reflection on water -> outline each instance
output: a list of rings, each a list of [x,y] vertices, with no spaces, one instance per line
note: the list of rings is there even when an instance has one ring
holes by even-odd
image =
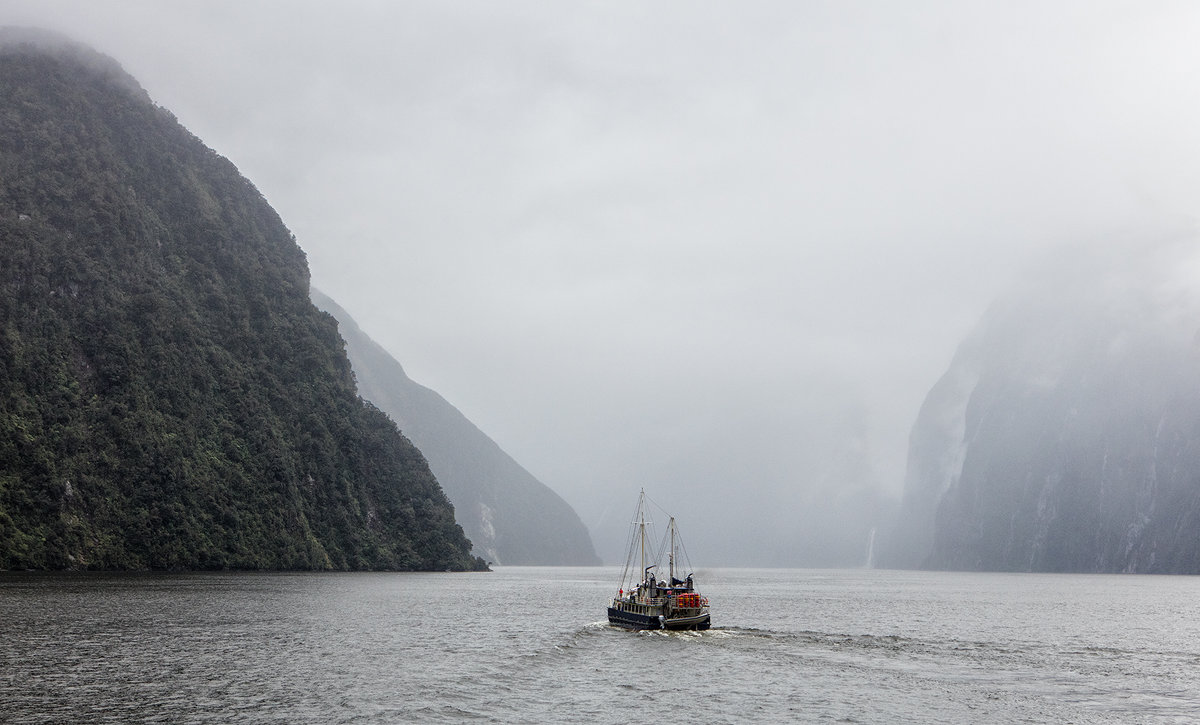
[[[706,632],[629,632],[608,627],[603,611],[620,572],[607,568],[501,568],[492,574],[282,574],[0,575],[0,723],[103,722],[381,723],[402,722],[619,722],[643,711],[677,707],[713,722],[839,720],[858,722],[1173,722],[1200,711],[1200,581],[1194,578],[965,574],[866,571],[720,570],[696,573],[713,606],[714,628]]]

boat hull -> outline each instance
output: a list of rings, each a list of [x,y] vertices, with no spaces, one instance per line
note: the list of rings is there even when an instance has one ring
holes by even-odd
[[[608,611],[609,624],[635,630],[655,630],[659,629],[674,630],[706,630],[710,628],[710,614],[706,612],[693,616],[669,618],[624,611],[609,606]]]

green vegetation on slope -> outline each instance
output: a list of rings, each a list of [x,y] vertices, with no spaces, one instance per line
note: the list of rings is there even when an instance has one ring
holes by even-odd
[[[459,569],[480,567],[423,457],[380,411],[359,399],[335,321],[309,303],[306,259],[276,214],[230,162],[214,153],[148,99],[112,61],[57,39],[30,44],[0,34],[0,568],[232,568]]]

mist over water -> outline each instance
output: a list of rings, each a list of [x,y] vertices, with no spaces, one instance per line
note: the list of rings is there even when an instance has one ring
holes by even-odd
[[[1197,218],[1200,106],[1194,102],[1200,10],[1186,2],[937,2],[897,5],[805,2],[552,4],[515,1],[485,8],[442,3],[271,3],[9,0],[3,22],[57,29],[112,56],[189,129],[236,164],[276,208],[307,254],[314,282],[336,300],[421,383],[437,391],[579,512],[606,561],[619,559],[626,507],[642,485],[652,489],[696,536],[696,558],[716,564],[851,565],[859,562],[877,512],[903,487],[909,433],[924,398],[989,305],[1051,249],[1068,248],[1068,257],[1138,243]]]
[[[859,570],[700,570],[696,582],[712,603],[714,629],[703,633],[630,632],[609,627],[603,616],[621,571],[609,568],[502,568],[491,574],[394,574],[0,575],[0,618],[6,646],[0,650],[0,694],[6,721],[26,723],[99,722],[384,723],[388,722],[611,723],[672,708],[706,722],[848,721],[869,723],[1054,722],[1180,722],[1200,708],[1200,582],[1194,578],[930,573]]]
[[[1192,447],[1196,409],[1179,408],[1178,429],[1139,421],[1141,382],[1164,382],[1147,350],[1168,349],[1192,395],[1200,276],[1194,219],[1200,192],[1198,9],[1185,3],[922,3],[917,6],[851,3],[633,4],[303,3],[181,3],[8,0],[1,20],[61,30],[116,58],[162,106],[247,175],[293,229],[317,280],[421,381],[444,394],[514,457],[577,508],[607,562],[618,562],[636,491],[643,487],[681,523],[715,627],[702,633],[625,632],[606,625],[605,606],[619,585],[617,568],[500,568],[492,574],[0,574],[0,723],[578,723],[652,721],[675,710],[706,722],[1183,722],[1200,712],[1200,579],[1175,577],[966,574],[874,570],[885,552],[914,418],[949,365],[922,452],[921,521],[910,566],[923,565],[944,492],[963,482],[968,414],[982,410],[973,387],[992,364],[997,403],[1021,402],[1010,383],[1030,392],[1097,378],[1064,359],[1129,361],[1106,369],[1131,390],[1116,419]],[[1194,498],[1158,496],[1162,480],[1192,494],[1196,459],[1176,456],[1175,476],[1081,477],[1112,491],[1134,478],[1147,486],[1105,545],[1158,563],[1165,539],[1136,540],[1153,512],[1167,512],[1161,529],[1192,545]],[[1015,501],[982,466],[948,525],[960,532],[1000,529],[991,554],[1029,537],[998,505]],[[1050,541],[1073,545],[1097,537],[1096,519],[1054,530],[1055,501],[1117,510],[1086,490],[1077,499],[1030,496]],[[1016,470],[1031,448],[982,447],[1023,493],[1058,478]],[[1003,333],[981,348],[959,347],[979,320],[997,320]],[[1040,443],[1065,437],[1014,410],[1015,430]],[[942,565],[972,567],[985,560],[953,541]],[[1095,388],[1084,398],[1108,410],[1113,388]],[[862,568],[736,569],[744,563]],[[1004,291],[1017,287],[1019,316],[1006,317]],[[988,564],[1000,570],[1035,566],[1027,557]],[[1048,565],[1086,570],[1084,555]],[[1116,427],[1111,441],[1138,440]]]

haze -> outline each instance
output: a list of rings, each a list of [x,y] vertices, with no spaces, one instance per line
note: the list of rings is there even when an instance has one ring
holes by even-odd
[[[823,563],[820,549],[799,529],[815,520],[835,529],[839,495],[865,486],[895,497],[902,483],[907,436],[923,397],[988,304],[1046,255],[1134,245],[1191,227],[1200,186],[1200,6],[1186,2],[657,2],[31,2],[0,1],[0,24],[55,28],[114,57],[205,143],[231,159],[279,212],[308,256],[315,285],[334,298],[420,382],[438,391],[579,512],[606,561],[615,562],[640,486],[680,518],[694,564],[786,565]]]

